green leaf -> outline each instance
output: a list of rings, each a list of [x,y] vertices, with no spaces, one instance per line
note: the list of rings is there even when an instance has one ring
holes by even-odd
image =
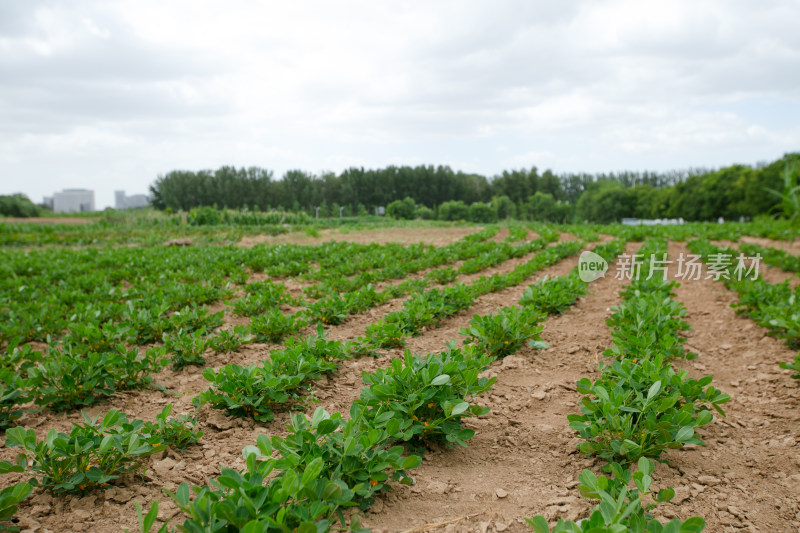
[[[326,485],[323,491],[322,498],[325,500],[336,500],[341,497],[342,493],[342,488],[336,483],[330,480]]]
[[[651,476],[654,470],[654,462],[644,457],[641,457],[638,462],[638,471],[647,476]]]
[[[269,438],[266,434],[258,434],[256,441],[258,448],[264,456],[271,456],[273,448]]]
[[[546,519],[542,515],[538,515],[530,519],[525,519],[529,526],[537,533],[550,533],[549,525]]]
[[[710,411],[706,410],[701,410],[697,415],[697,426],[700,427],[705,426],[713,420],[713,415]]]
[[[175,498],[178,503],[184,507],[188,505],[190,493],[188,484],[184,481],[178,488],[175,494]]]
[[[671,488],[665,488],[667,489],[661,489],[654,498],[659,502],[664,503],[671,501],[675,495],[675,490]]]
[[[313,522],[306,521],[300,524],[297,530],[297,533],[317,533],[318,529],[317,530],[317,525]]]
[[[12,473],[19,473],[24,472],[24,467],[4,461],[0,462],[0,474]]]
[[[415,455],[411,455],[404,458],[402,465],[402,469],[407,470],[415,468],[421,464],[421,460],[420,456]]]
[[[305,486],[318,477],[324,465],[324,460],[320,457],[318,457],[309,463],[304,472],[301,479],[301,485]]]
[[[699,517],[691,517],[682,524],[680,528],[680,533],[699,533],[703,531],[705,527],[705,522],[703,518]]]
[[[388,421],[385,428],[387,435],[392,436],[396,434],[400,429],[400,422],[398,418],[394,418]]]
[[[469,407],[469,403],[467,402],[461,402],[452,407],[452,409],[450,415],[452,416],[460,414],[466,411]]]
[[[653,383],[648,392],[647,399],[649,401],[653,399],[659,392],[661,388],[661,382],[660,380]]]
[[[102,440],[97,450],[102,454],[107,453],[111,448],[113,444],[113,440],[114,436],[112,435],[105,435]]]
[[[241,529],[241,533],[263,533],[266,529],[266,524],[265,524],[258,520],[251,520]]]
[[[446,384],[450,382],[450,376],[447,374],[441,374],[435,378],[431,381],[431,385],[438,386],[440,386]]]
[[[145,516],[142,523],[142,529],[144,533],[149,533],[150,530],[154,523],[157,518],[159,506],[158,500],[154,500],[148,512]]]
[[[290,496],[295,494],[299,488],[300,484],[300,480],[298,475],[295,470],[288,470],[284,472],[281,487],[285,494],[290,495]]]
[[[694,433],[694,429],[689,426],[683,426],[678,430],[674,439],[677,442],[685,442],[690,439],[691,439]]]

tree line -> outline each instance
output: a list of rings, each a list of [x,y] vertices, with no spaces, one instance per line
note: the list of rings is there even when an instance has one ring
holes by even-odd
[[[242,168],[224,166],[216,170],[187,171],[176,170],[158,177],[150,188],[152,205],[160,209],[185,210],[205,206],[266,211],[275,210],[323,216],[352,216],[373,213],[376,207],[395,205],[389,214],[400,218],[413,217],[451,219],[491,219],[512,217],[560,222],[565,221],[613,222],[625,217],[652,218],[680,218],[693,221],[750,217],[771,212],[781,201],[766,189],[782,189],[784,165],[798,154],[788,154],[775,162],[755,166],[735,165],[716,170],[699,169],[665,172],[625,172],[602,174],[570,173],[557,175],[549,170],[540,173],[537,168],[504,171],[490,178],[481,175],[456,171],[447,166],[390,166],[380,169],[350,168],[338,174],[330,172],[315,174],[300,170],[289,170],[278,180],[272,171],[258,167]]]

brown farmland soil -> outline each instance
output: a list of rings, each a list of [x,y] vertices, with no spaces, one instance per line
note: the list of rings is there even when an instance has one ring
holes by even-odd
[[[366,244],[375,243],[379,244],[394,243],[406,244],[423,243],[441,246],[449,244],[467,235],[480,230],[480,228],[470,227],[430,228],[384,228],[349,231],[344,232],[338,229],[324,229],[318,231],[319,236],[315,237],[303,232],[295,232],[274,236],[265,235],[245,236],[238,242],[239,246],[250,247],[260,243],[275,244],[286,243],[308,245],[314,245],[333,240]],[[509,231],[505,229],[506,236]]]
[[[543,351],[527,348],[494,364],[487,373],[498,378],[492,391],[477,401],[492,412],[466,423],[477,432],[467,448],[440,448],[427,453],[421,466],[410,473],[417,483],[398,487],[379,498],[364,519],[364,525],[376,531],[530,532],[522,518],[542,514],[548,518],[583,519],[593,503],[577,494],[576,479],[583,467],[598,471],[602,463],[578,455],[575,447],[578,442],[565,417],[578,409],[574,382],[583,377],[596,378],[596,366],[612,339],[606,321],[623,285],[612,266],[608,276],[592,283],[589,294],[560,316],[547,318],[542,335],[551,347]],[[688,346],[700,356],[684,365],[695,378],[711,373],[717,386],[732,396],[725,420],[720,417],[699,432],[708,445],[668,452],[669,465],[658,464],[653,477],[656,488],[673,487],[678,492],[674,502],[656,510],[660,518],[704,516],[709,533],[741,531],[782,532],[800,529],[800,453],[800,386],[776,362],[791,360],[795,354],[748,319],[737,315],[730,305],[737,296],[716,281],[686,281],[676,296],[688,308]],[[119,533],[124,527],[137,532],[134,500],[148,507],[155,498],[161,502],[159,518],[183,522],[183,516],[161,489],[174,490],[182,481],[201,485],[218,474],[221,466],[242,468],[241,448],[256,441],[257,434],[284,435],[291,412],[279,412],[269,424],[234,418],[207,406],[198,415],[204,435],[199,444],[181,452],[170,451],[148,461],[145,480],[125,478],[106,491],[83,496],[52,496],[38,489],[21,505],[18,513],[21,529],[36,533],[85,532]],[[153,420],[166,403],[175,403],[173,414],[192,412],[191,398],[207,387],[199,368],[191,367],[179,372],[163,370],[155,381],[176,392],[174,397],[155,390],[125,392],[85,410],[92,417],[116,408],[138,418]],[[410,350],[422,353],[442,350],[449,339],[462,340],[458,332],[474,314],[484,314],[517,303],[525,287],[539,277],[565,274],[578,263],[575,255],[542,271],[522,285],[477,299],[475,305],[407,342]],[[345,412],[362,387],[360,372],[388,365],[391,357],[402,356],[402,350],[387,350],[379,359],[364,358],[343,363],[339,372],[317,383],[316,402],[301,408],[309,415],[320,404],[328,410]],[[329,339],[348,339],[362,334],[366,326],[403,304],[401,298],[326,329]],[[78,411],[58,414],[45,412],[24,415],[21,423],[43,437],[49,428],[65,431],[82,418]],[[247,364],[266,359],[274,345],[252,344],[231,355],[207,352],[207,366],[218,367],[230,362]],[[471,228],[399,230],[395,238],[424,239],[439,245],[476,230]],[[515,264],[513,260],[481,273],[509,272]],[[12,460],[17,450],[0,447],[0,460]],[[0,488],[17,481],[19,475],[0,476]],[[670,254],[689,253],[683,244],[670,244]],[[630,244],[628,254],[640,245]]]
[[[758,265],[758,271],[761,277],[766,281],[773,284],[781,283],[788,280],[791,287],[796,287],[800,282],[800,277],[795,273],[786,271],[776,267],[768,265],[762,260]],[[737,243],[730,241],[712,241],[713,244],[730,248],[736,256],[740,252]]]
[[[755,244],[766,247],[770,247],[783,250],[796,255],[800,254],[800,240],[793,241],[776,240],[765,238],[747,236],[743,236],[739,239],[742,242]]]

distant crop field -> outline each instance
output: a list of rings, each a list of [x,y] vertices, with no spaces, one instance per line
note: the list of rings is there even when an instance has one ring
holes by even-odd
[[[663,226],[563,226],[516,222],[491,225],[425,224],[257,227],[232,224],[191,228],[163,217],[129,224],[103,219],[82,226],[34,226],[14,220],[0,225],[0,431],[0,527],[31,531],[139,531],[137,504],[144,508],[144,530],[219,531],[538,531],[641,530],[656,531],[789,531],[800,527],[798,432],[800,351],[799,250],[780,224],[758,223]]]

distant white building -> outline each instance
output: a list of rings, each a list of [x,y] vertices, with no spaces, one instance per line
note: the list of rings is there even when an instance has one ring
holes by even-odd
[[[128,196],[127,197],[124,190],[115,191],[115,210],[143,207],[150,205],[149,197],[144,194],[139,194]]]
[[[90,212],[95,210],[95,204],[94,191],[86,189],[65,189],[61,192],[57,192],[51,197],[44,197],[44,203],[50,207],[54,213],[85,212]]]

